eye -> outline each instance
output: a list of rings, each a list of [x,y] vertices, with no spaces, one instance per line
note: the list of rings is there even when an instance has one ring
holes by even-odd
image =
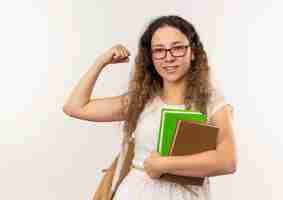
[[[161,48],[157,48],[152,50],[154,51],[152,52],[159,53],[164,51],[165,50]]]
[[[175,50],[183,50],[184,48],[184,46],[176,46],[172,48]]]

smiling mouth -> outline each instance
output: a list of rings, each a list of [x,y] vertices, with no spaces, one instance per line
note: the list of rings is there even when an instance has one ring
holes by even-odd
[[[178,67],[179,66],[166,66],[168,67],[163,67],[164,70],[169,73],[175,72]]]

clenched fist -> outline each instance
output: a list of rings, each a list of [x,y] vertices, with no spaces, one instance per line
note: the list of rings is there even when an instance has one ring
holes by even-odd
[[[103,54],[99,57],[99,60],[103,62],[105,65],[110,64],[122,63],[129,62],[129,59],[130,53],[127,49],[127,48],[120,44],[114,46],[108,50]]]

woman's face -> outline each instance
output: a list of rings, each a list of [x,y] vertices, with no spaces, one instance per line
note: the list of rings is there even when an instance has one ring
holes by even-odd
[[[178,81],[183,80],[190,67],[191,59],[191,55],[192,55],[190,47],[186,48],[185,45],[189,45],[189,42],[186,36],[176,28],[167,26],[155,30],[157,31],[154,33],[151,41],[152,59],[156,70],[163,79],[163,81],[169,82],[173,83]],[[171,49],[171,53],[168,51],[164,51],[164,49]],[[172,52],[175,55],[171,55]],[[165,53],[166,52],[166,56]]]

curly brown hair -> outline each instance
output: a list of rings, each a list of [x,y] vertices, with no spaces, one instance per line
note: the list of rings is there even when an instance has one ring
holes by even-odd
[[[139,116],[145,107],[147,103],[151,102],[156,95],[160,94],[163,88],[163,80],[156,70],[152,61],[151,48],[151,42],[153,34],[160,28],[166,26],[170,26],[179,30],[187,37],[191,45],[190,46],[195,57],[195,59],[191,61],[191,65],[187,74],[186,75],[186,95],[184,100],[186,108],[197,111],[207,115],[207,104],[211,94],[210,68],[208,65],[207,55],[200,40],[199,36],[192,24],[186,20],[176,15],[170,15],[168,16],[161,16],[151,21],[139,40],[138,51],[135,61],[133,76],[129,83],[127,95],[125,97],[123,103],[125,107],[124,112],[126,117],[123,126],[123,130],[127,139],[129,139],[136,128]]]

